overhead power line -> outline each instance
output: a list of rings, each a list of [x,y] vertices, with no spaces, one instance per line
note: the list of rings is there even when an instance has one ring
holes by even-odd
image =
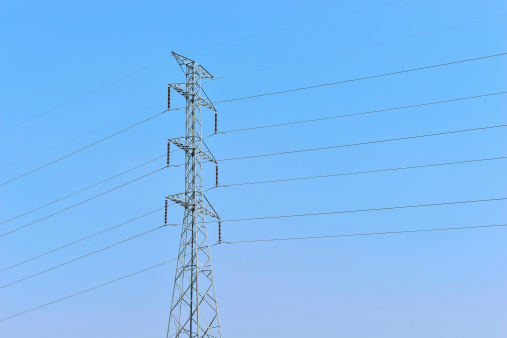
[[[486,228],[503,227],[507,226],[507,224],[497,224],[495,225],[471,226],[441,228],[425,229],[405,230],[399,231],[377,232],[367,233],[345,234],[337,235],[315,236],[285,238],[258,239],[256,240],[244,240],[227,242],[223,242],[220,244],[231,244],[252,243],[265,242],[298,240],[319,239],[337,238],[344,237],[371,236],[378,235],[400,234],[411,233],[426,232],[443,231],[456,230],[475,229]]]
[[[460,201],[413,205],[399,206],[376,208],[364,209],[346,210],[326,212],[301,214],[283,215],[248,218],[221,220],[220,223],[231,222],[260,220],[286,218],[301,217],[313,216],[337,214],[347,213],[368,212],[373,211],[390,210],[411,208],[450,205],[474,203],[507,200],[507,196],[502,198],[496,198],[476,200]],[[1,286],[0,289],[17,283],[55,269],[91,255],[100,252],[148,233],[165,226],[159,226],[153,229],[109,246],[72,260],[35,274],[11,283]],[[215,223],[219,221],[211,221],[208,223]]]
[[[221,223],[230,222],[237,222],[272,219],[302,217],[312,216],[327,215],[347,213],[369,212],[372,211],[393,210],[423,207],[428,207],[448,205],[454,205],[476,203],[487,202],[500,201],[507,200],[507,197],[500,198],[483,199],[475,200],[459,201],[436,203],[425,204],[411,205],[399,206],[376,208],[364,209],[346,210],[325,212],[313,213],[300,214],[284,215],[280,215],[260,217],[246,218],[225,220],[221,220]],[[215,223],[219,221],[211,221],[208,223]]]
[[[297,153],[316,151],[332,149],[346,147],[358,146],[372,144],[404,140],[445,135],[475,131],[492,129],[497,128],[507,127],[507,124],[503,125],[499,125],[459,130],[437,133],[427,134],[412,136],[403,137],[390,139],[386,139],[371,141],[355,143],[339,145],[323,147],[306,149],[274,153],[262,154],[246,156],[232,158],[220,159],[216,161],[226,161],[239,160],[253,158],[263,157],[274,156]]]
[[[225,100],[214,102],[216,104],[235,101],[255,98],[286,93],[305,90],[319,88],[341,84],[371,79],[395,75],[418,71],[464,63],[474,61],[482,60],[507,55],[507,53],[500,53],[468,59],[467,59],[450,62],[434,65],[427,66],[405,70],[375,75],[340,81],[304,87],[285,90],[267,93],[260,94],[249,96]]]
[[[79,190],[60,198],[48,203],[21,214],[4,221],[0,222],[0,225],[7,223],[29,214],[46,207],[80,193],[92,188],[109,181],[115,178],[125,174],[146,165],[155,161],[162,158],[166,157],[166,154],[161,156],[157,157],[141,164],[119,173],[101,181]]]
[[[507,94],[507,92],[498,92],[496,93],[490,93],[479,95],[430,102],[410,105],[408,106],[396,107],[370,111],[340,115],[314,119],[309,120],[295,121],[284,123],[236,129],[221,132],[218,134],[223,134],[235,132],[240,132],[258,129],[283,126],[295,124],[312,122],[338,118],[345,117],[349,117],[388,111],[413,108],[416,107],[446,103],[480,98],[489,97],[498,95]],[[166,157],[166,153],[160,156],[136,166],[132,168],[108,178],[104,180],[82,189],[56,200],[7,220],[0,223],[0,225],[11,221],[45,207],[89,189],[138,168],[157,160]],[[217,134],[211,134],[206,138],[208,138]],[[178,164],[173,166],[178,166],[182,164]]]
[[[178,110],[182,108],[171,108],[173,109],[168,109],[161,112],[139,122],[108,136],[81,148],[66,155],[43,165],[25,173],[7,181],[0,184],[0,186],[3,186],[35,172],[48,166],[58,162],[62,160],[78,153],[82,151],[105,141],[124,132],[144,123],[171,110]]]
[[[234,101],[254,98],[271,95],[275,95],[285,93],[322,87],[339,84],[381,77],[394,75],[409,72],[422,70],[467,62],[480,60],[494,57],[506,55],[507,53],[500,53],[502,54],[497,54],[479,57],[471,59],[462,60],[441,64],[394,72],[381,74],[360,78],[352,79],[306,87],[297,88],[281,91],[261,94],[250,96],[231,99],[214,102],[216,104]],[[183,108],[181,107],[177,108],[169,109],[152,116],[129,127],[107,137],[91,144],[74,152],[67,155],[24,174],[4,183],[0,184],[2,186],[13,181],[36,171],[61,160],[74,154],[106,140],[121,133],[156,117],[161,115],[170,110],[178,110]]]
[[[335,16],[329,17],[308,22],[283,28],[249,36],[237,39],[227,41],[210,45],[204,47],[182,52],[185,53],[191,53],[202,50],[221,46],[233,43],[239,42],[277,33],[310,25],[323,22],[332,20],[353,14],[361,13],[375,9],[399,3],[406,0],[400,0],[398,1],[390,2],[362,9],[349,12]]]
[[[0,225],[4,224],[24,216],[41,209],[63,200],[82,192],[92,188],[109,181],[110,180],[120,176],[134,170],[151,163],[157,160],[168,157],[166,154],[160,156],[126,170],[103,180],[86,187],[67,195],[38,207],[9,219],[4,221],[0,222]],[[165,167],[177,167],[180,165],[178,164],[174,165],[170,165]],[[175,149],[177,150],[171,151],[171,154],[178,151],[180,149]]]
[[[88,236],[82,238],[64,245],[59,247],[22,261],[1,269],[0,268],[0,272],[2,272],[23,264],[27,263],[34,260],[55,252],[71,246],[81,242],[99,235],[124,225],[140,219],[147,216],[162,210],[165,208],[163,206],[162,208],[156,209],[144,214],[131,219],[116,225],[100,231]]]
[[[215,78],[215,80],[227,78],[233,76],[237,76],[248,73],[279,67],[291,64],[315,59],[338,54],[376,46],[389,43],[420,36],[464,26],[498,18],[505,17],[505,15],[501,15],[468,22],[439,29],[399,38],[363,46],[341,51],[323,55],[295,61],[289,63],[272,66],[249,71],[244,73],[234,74],[219,78]],[[47,151],[82,136],[122,119],[137,112],[132,113],[110,122],[77,136],[60,143],[54,146],[45,149],[41,151],[28,156],[0,168],[0,169],[6,167]],[[167,59],[168,57],[159,60],[151,65],[157,64]],[[141,71],[139,70],[125,76],[127,77]],[[142,109],[145,109],[161,102],[160,101]],[[148,66],[140,70],[150,67]],[[300,25],[293,27],[299,27]]]
[[[61,104],[49,109],[40,114],[34,116],[10,127],[1,131],[0,132],[1,133],[9,130],[26,123],[55,110],[94,93],[112,85],[125,79],[133,75],[145,70],[166,60],[170,58],[170,56],[167,56],[154,62],[139,69],[127,74],[117,79],[107,83],[81,95],[65,102]],[[294,28],[331,19],[349,14],[360,12],[379,7],[403,1],[405,1],[401,0],[377,6],[372,7],[367,9],[356,11],[342,15],[331,18],[328,18],[300,25],[290,27],[275,31],[265,33],[254,36],[246,37],[238,40],[234,40],[218,44],[221,45],[231,43],[264,35],[271,34],[276,32]],[[217,45],[213,45],[193,50],[194,51],[210,48]]]
[[[167,168],[168,167],[163,167],[156,170],[135,179],[118,186],[99,194],[87,199],[63,209],[44,217],[31,222],[4,233],[0,235],[2,237],[15,232],[22,229],[39,222],[61,213],[82,204],[111,192],[132,183],[149,176]]]
[[[370,141],[350,144],[330,146],[317,148],[306,149],[275,153],[253,155],[240,157],[216,160],[221,161],[244,160],[243,159],[283,155],[297,153],[316,151],[340,148],[345,147],[359,146],[363,145],[397,141],[411,139],[436,136],[459,133],[474,131],[491,129],[503,127],[507,127],[507,125],[498,125],[496,126],[492,126],[468,129],[421,135],[411,136],[399,138]],[[163,167],[159,169],[121,185],[95,196],[54,213],[29,223],[5,233],[0,234],[1,237],[48,218],[98,197],[131,183],[155,173],[168,167]],[[183,164],[170,165],[176,167]],[[21,217],[21,215],[16,217]]]
[[[467,160],[460,161],[429,164],[413,166],[402,167],[382,169],[364,171],[343,173],[325,175],[290,178],[272,180],[249,182],[236,183],[219,185],[218,187],[214,187],[210,189],[212,189],[246,185],[262,184],[271,183],[303,180],[312,179],[328,178],[333,177],[364,174],[386,172],[402,170],[425,168],[443,166],[451,165],[489,161],[504,159],[507,159],[507,155],[503,157],[485,158],[481,159]]]
[[[64,266],[95,254],[127,242],[133,239],[138,238],[159,229],[165,226],[158,226],[158,227],[151,229],[147,231],[134,236],[100,249],[79,257],[63,263],[31,275],[10,283],[0,286],[0,289],[2,289],[16,284],[34,277],[38,276],[42,274]]]
[[[165,57],[159,60],[128,74],[94,89],[85,93],[74,98],[64,102],[39,114],[29,118],[23,121],[9,127],[0,131],[0,134],[10,130],[29,122],[33,120],[49,113],[69,104],[90,95],[125,79],[133,75],[151,67],[154,65],[159,64],[170,57]]]
[[[222,185],[208,189],[207,191],[219,188],[223,188],[237,186],[259,184],[293,181],[312,179],[326,178],[343,176],[364,174],[385,172],[403,170],[423,168],[443,166],[451,165],[472,163],[505,159],[507,159],[507,155],[502,157],[498,157],[478,159],[468,160],[449,162],[428,164],[413,166],[402,167],[381,169],[364,171],[334,174],[313,176],[290,178],[271,180],[251,182],[234,183]],[[6,268],[0,270],[1,273],[3,271],[45,255],[81,241],[83,240],[101,233],[100,232],[96,234],[85,238],[38,256]],[[164,208],[160,208],[149,213],[129,221],[122,223],[121,225],[128,223],[141,217],[143,217],[156,211],[162,210]],[[115,226],[106,230],[108,230],[118,227]],[[17,217],[23,216],[21,215]]]
[[[40,117],[58,109],[76,101],[91,95],[101,90],[111,86],[134,75],[161,63],[172,57],[171,56],[167,56],[131,72],[82,94],[72,99],[68,100],[41,113],[31,117],[7,128],[0,131],[0,133],[3,133],[29,122]],[[259,34],[248,36],[238,39],[231,40],[215,44],[202,47],[184,52],[185,53],[189,53],[211,48],[228,44],[234,43],[268,35],[301,27],[335,19],[342,17],[367,11],[394,4],[406,1],[404,0],[399,0],[349,12],[339,15],[325,18],[283,28]]]
[[[386,139],[371,141],[349,144],[324,147],[307,149],[298,150],[276,153],[262,154],[225,159],[217,160],[220,161],[244,160],[243,159],[283,155],[297,153],[325,150],[346,147],[359,146],[363,145],[397,141],[411,139],[444,135],[467,132],[474,131],[491,129],[503,127],[507,127],[507,125],[499,125],[495,126],[492,126],[459,130],[437,133],[412,136],[390,139]],[[168,167],[164,167],[119,186],[81,202],[64,209],[45,217],[12,230],[6,233],[0,235],[1,237],[50,217],[95,198],[126,185],[164,169]],[[171,166],[178,166],[183,164],[177,164]]]
[[[251,182],[235,183],[224,185],[222,185],[205,190],[208,191],[218,188],[222,188],[235,186],[259,184],[301,180],[334,177],[351,175],[355,175],[384,172],[432,167],[479,162],[507,159],[507,155],[503,157],[485,158],[481,159],[467,160],[451,162],[438,163],[414,166],[401,167],[364,171],[324,175],[303,177],[272,180]],[[96,233],[52,250],[26,260],[7,267],[0,270],[0,272],[10,269],[14,267],[28,262],[54,252],[75,244],[103,233],[118,227],[154,213],[162,210],[165,208],[159,208],[142,215]],[[168,206],[174,205],[172,203]]]
[[[460,101],[480,98],[491,97],[493,96],[507,94],[507,90],[502,92],[491,93],[473,96],[450,99],[430,102],[397,107],[381,109],[369,111],[354,113],[339,115],[325,117],[306,120],[302,120],[289,122],[251,127],[222,131],[218,132],[218,134],[225,134],[230,133],[247,131],[252,130],[284,126],[298,124],[309,123],[328,120],[340,118],[358,116],[398,110],[427,106]],[[217,134],[212,134],[207,137],[213,136]]]
[[[260,94],[244,97],[230,99],[214,102],[212,103],[217,104],[260,97],[274,95],[310,89],[358,81],[394,75],[415,71],[428,69],[462,63],[486,59],[501,56],[507,55],[507,53],[501,53],[499,54],[489,55],[470,59],[460,60],[442,64],[422,67],[400,71],[375,75],[365,77],[346,80],[330,83],[323,84],[280,91]],[[102,142],[121,133],[163,114],[170,110],[178,110],[183,108],[181,107],[177,108],[174,108],[163,111],[135,124],[95,142],[57,159],[23,174],[0,184],[2,186],[12,182],[62,160],[63,159],[73,155]]]
[[[247,71],[226,75],[215,79],[216,80],[226,79],[229,78],[272,69],[287,66],[304,62],[316,60],[327,57],[356,51],[368,48],[375,47],[400,41],[445,31],[466,26],[468,25],[480,23],[486,21],[502,18],[507,16],[507,14],[504,14],[495,16],[454,25],[414,34],[408,35],[393,39],[381,41],[374,43],[351,48],[336,51],[320,55],[309,57],[288,62],[254,69]]]
[[[147,268],[113,280],[96,286],[73,294],[45,304],[10,316],[0,319],[2,321],[10,319],[29,312],[39,309],[58,302],[71,298],[76,296],[96,289],[105,286],[119,281],[124,279],[155,268],[177,260],[177,258],[172,259],[153,266]]]
[[[273,241],[308,239],[316,239],[348,237],[360,236],[383,235],[387,235],[405,233],[417,233],[435,231],[467,230],[472,229],[482,229],[507,226],[507,224],[500,224],[498,225],[472,226],[464,227],[455,227],[431,229],[422,229],[410,230],[395,232],[384,232],[360,234],[333,235],[331,236],[315,236],[303,238],[304,237],[292,238],[285,238],[269,239],[245,241],[223,242],[229,244],[254,243]],[[0,321],[4,321],[27,313],[59,302],[97,289],[107,285],[109,285],[119,281],[153,269],[177,260],[177,258],[175,258],[135,272],[96,286],[70,295],[42,305],[29,309],[1,319]],[[214,248],[219,243],[209,246]]]
[[[161,100],[130,113],[122,116],[114,120],[108,122],[78,135],[72,137],[56,144],[52,146],[48,147],[36,152],[4,165],[0,167],[0,169],[3,169],[26,160],[33,157],[44,153],[48,151],[56,148],[67,143],[98,130],[115,123],[116,122],[124,119],[161,103],[166,101],[165,100]]]

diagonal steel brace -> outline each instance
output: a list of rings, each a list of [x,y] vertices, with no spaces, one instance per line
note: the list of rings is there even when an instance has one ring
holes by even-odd
[[[194,99],[195,104],[199,105],[204,106],[214,111],[216,111],[216,109],[202,88],[201,91],[204,95],[205,96],[204,98],[199,96],[195,97]],[[169,84],[169,86],[175,90],[180,94],[187,99],[191,99],[191,96],[196,96],[191,94],[190,94],[188,90],[186,88],[186,84],[182,83],[175,83],[173,84]]]

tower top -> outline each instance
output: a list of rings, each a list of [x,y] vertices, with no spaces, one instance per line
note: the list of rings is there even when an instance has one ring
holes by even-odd
[[[178,54],[173,51],[172,54],[173,55],[180,66],[182,70],[185,74],[187,73],[189,69],[194,69],[194,71],[198,72],[199,76],[202,78],[209,78],[213,79],[213,76],[203,67],[195,61]],[[187,70],[184,69],[183,66],[186,66]]]

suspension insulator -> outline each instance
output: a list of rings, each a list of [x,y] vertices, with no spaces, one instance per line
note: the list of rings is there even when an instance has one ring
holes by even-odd
[[[218,164],[216,167],[216,187],[220,186],[219,185],[218,174]]]
[[[221,222],[219,219],[218,224],[218,231],[219,239],[219,243],[221,243]]]
[[[171,87],[167,87],[167,110],[171,109]]]
[[[215,113],[215,134],[216,134],[218,130],[217,126],[217,122],[218,118],[217,117],[217,113]]]
[[[167,226],[167,222],[168,208],[168,202],[166,198],[165,203],[165,212],[164,225]]]
[[[167,166],[169,166],[169,161],[171,158],[171,141],[167,141]]]

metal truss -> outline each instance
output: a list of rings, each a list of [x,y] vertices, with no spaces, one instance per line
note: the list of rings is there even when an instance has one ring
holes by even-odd
[[[191,67],[193,72],[199,77],[202,78],[213,78],[213,76],[202,66],[196,63],[195,61],[178,54],[174,52],[172,52],[172,54],[175,58],[183,72],[186,74],[190,66]]]
[[[178,194],[166,196],[167,199],[185,208],[193,208],[195,207],[197,212],[214,218],[219,220],[220,218],[205,196],[203,195],[207,202],[207,204],[201,206],[197,206],[185,200],[185,194],[183,193],[179,193],[181,194]]]
[[[168,85],[186,98],[186,128],[185,137],[168,139],[174,144],[185,152],[185,192],[165,197],[184,208],[184,212],[171,307],[170,311],[167,337],[176,338],[188,337],[193,338],[221,338],[221,333],[207,236],[206,229],[206,216],[219,219],[218,215],[204,195],[202,179],[202,163],[207,161],[217,163],[215,159],[203,141],[201,135],[201,107],[203,106],[216,111],[213,105],[201,88],[201,78],[213,78],[205,69],[194,61],[173,52],[175,58],[186,76],[186,83]]]
[[[214,111],[216,111],[216,109],[213,105],[212,103],[207,96],[207,94],[201,89],[202,94],[206,97],[201,97],[195,98],[197,104],[203,106],[204,106]],[[186,88],[186,84],[174,83],[176,84],[169,84],[169,86],[175,90],[180,94],[186,98],[188,99],[188,98],[192,97],[190,93]]]
[[[185,142],[187,141],[186,137],[182,137],[178,138],[172,138],[168,139],[169,141],[170,142],[174,144],[178,147],[186,152],[190,152],[194,153],[195,156],[200,158],[206,161],[212,162],[216,164],[218,164],[218,163],[213,156],[210,151],[206,144],[205,144],[203,140],[201,140],[202,146],[203,144],[206,149],[207,150],[203,150],[198,148],[192,147],[189,143]]]

